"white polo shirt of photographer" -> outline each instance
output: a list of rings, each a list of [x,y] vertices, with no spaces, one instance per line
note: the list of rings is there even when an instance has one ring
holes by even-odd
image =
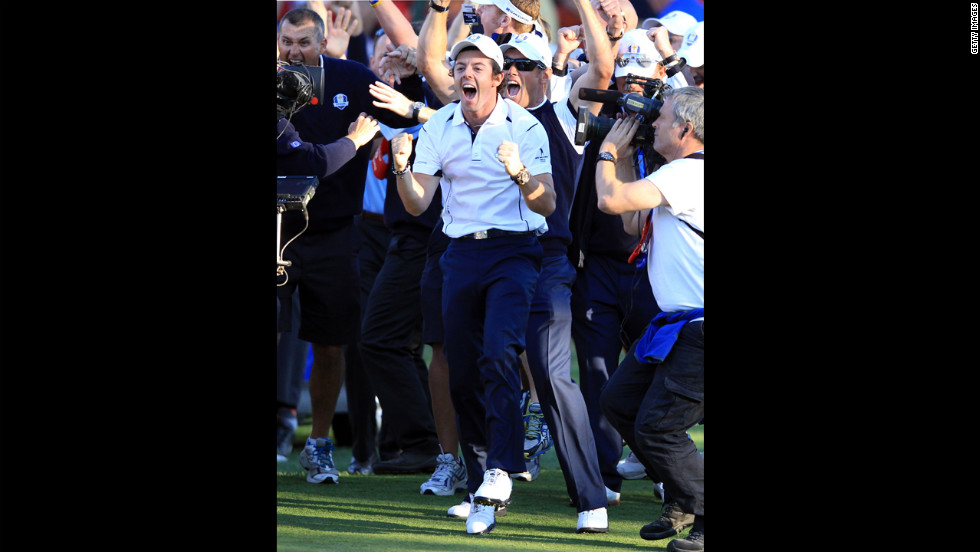
[[[552,173],[548,136],[540,121],[517,104],[498,95],[496,105],[488,118],[474,136],[465,121],[459,102],[453,102],[441,108],[423,125],[416,147],[416,155],[412,169],[415,173],[431,175],[441,174],[443,233],[453,238],[492,228],[513,231],[548,231],[545,217],[528,209],[518,186],[514,183],[497,157],[497,149],[504,140],[518,143],[520,159],[531,175]]]

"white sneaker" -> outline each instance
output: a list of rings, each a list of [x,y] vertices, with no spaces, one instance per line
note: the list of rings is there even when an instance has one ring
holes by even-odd
[[[319,438],[314,440],[310,438],[300,455],[300,463],[303,468],[309,470],[306,478],[308,482],[317,484],[324,483],[339,484],[339,473],[333,464],[332,452],[335,448],[329,438]]]
[[[607,487],[605,487],[607,502],[609,506],[616,506],[620,505],[620,499],[621,493],[613,491]]]
[[[607,514],[606,508],[601,508],[597,509],[578,513],[577,533],[589,532],[590,533],[605,533],[609,530]]]
[[[467,519],[471,511],[473,498],[473,494],[469,494],[468,501],[463,501],[458,505],[448,508],[447,517],[462,518]],[[503,517],[507,515],[507,510],[505,506],[496,507],[494,514],[497,517]]]
[[[479,535],[488,533],[494,529],[495,523],[494,506],[485,504],[475,503],[472,507],[471,511],[466,521],[466,530],[468,534],[475,535]]]
[[[619,474],[625,479],[630,480],[641,479],[646,477],[645,467],[639,461],[633,452],[630,452],[627,458],[619,462],[616,468]]]
[[[467,487],[467,473],[463,463],[450,453],[445,453],[437,456],[437,466],[432,476],[420,486],[420,494],[430,494],[440,496],[451,496],[458,491],[464,491]]]
[[[540,474],[541,469],[540,466],[540,457],[533,457],[535,458],[526,459],[525,462],[526,471],[522,472],[515,472],[510,474],[510,478],[529,482],[536,480]]]
[[[474,503],[494,506],[499,505],[505,505],[510,502],[511,493],[513,484],[511,479],[506,471],[495,468],[486,470],[484,476],[484,481],[474,494]]]

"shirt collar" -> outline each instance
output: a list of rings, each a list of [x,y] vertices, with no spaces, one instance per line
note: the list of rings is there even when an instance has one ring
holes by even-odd
[[[507,108],[505,105],[505,100],[498,92],[496,105],[487,119],[482,126],[486,126],[488,123],[492,125],[503,123],[507,117]],[[462,125],[466,123],[462,113],[461,101],[456,104],[452,125]]]

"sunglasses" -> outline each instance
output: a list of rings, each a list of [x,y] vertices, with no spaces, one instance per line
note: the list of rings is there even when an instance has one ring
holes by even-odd
[[[515,66],[520,71],[526,72],[534,70],[535,68],[546,69],[545,65],[539,61],[529,60],[518,60],[505,58],[503,68],[505,70],[509,70],[511,66]]]
[[[640,56],[633,54],[629,54],[615,59],[615,62],[618,66],[623,67],[627,66],[632,60],[642,67],[648,67],[652,64],[658,62],[646,56]]]

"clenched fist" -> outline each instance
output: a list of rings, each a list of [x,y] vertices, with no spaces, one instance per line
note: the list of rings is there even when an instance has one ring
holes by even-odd
[[[504,164],[505,169],[510,176],[516,176],[524,167],[519,155],[518,145],[513,142],[505,141],[498,147],[497,156],[498,160]]]
[[[390,144],[392,159],[392,167],[393,171],[402,171],[407,167],[409,158],[412,152],[412,146],[413,138],[411,134],[402,132],[390,140]]]

